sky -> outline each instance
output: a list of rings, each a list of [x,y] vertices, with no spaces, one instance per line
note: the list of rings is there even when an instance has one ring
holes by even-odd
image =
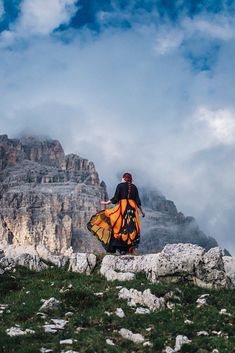
[[[216,238],[220,245],[235,255],[235,92],[235,0],[223,0],[141,0],[0,0],[0,132],[12,138],[25,134],[44,135],[61,141],[66,153],[76,153],[94,162],[101,178],[105,181],[111,194],[122,173],[128,171],[133,174],[136,185],[159,189],[167,198],[174,201],[179,211],[195,217],[201,229],[207,234]]]

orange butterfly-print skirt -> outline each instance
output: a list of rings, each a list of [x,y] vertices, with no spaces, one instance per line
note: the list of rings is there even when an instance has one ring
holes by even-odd
[[[134,200],[130,199],[121,199],[115,207],[110,208],[103,210],[92,216],[90,220],[87,225],[88,230],[100,240],[104,244],[109,244],[112,237],[125,243],[128,247],[139,242],[140,234],[140,221],[139,217],[138,208]]]

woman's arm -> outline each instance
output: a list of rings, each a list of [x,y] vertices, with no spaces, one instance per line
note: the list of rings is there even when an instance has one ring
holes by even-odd
[[[143,210],[141,206],[139,206],[139,208],[143,217],[145,217],[145,212]]]
[[[120,185],[117,185],[115,193],[113,197],[114,198],[109,199],[111,200],[105,201],[101,201],[102,206],[103,205],[116,204],[119,200],[120,189]]]
[[[112,203],[111,200],[107,200],[109,201],[101,201],[100,203],[103,205],[108,205]]]
[[[136,201],[137,205],[140,210],[143,217],[145,217],[145,213],[142,208],[141,205],[140,197],[139,196],[138,189],[136,186],[136,194],[135,198],[136,196]]]

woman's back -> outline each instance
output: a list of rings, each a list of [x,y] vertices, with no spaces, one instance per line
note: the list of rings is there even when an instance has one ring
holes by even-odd
[[[116,203],[122,199],[127,199],[127,198],[131,199],[135,201],[138,207],[141,206],[141,202],[139,196],[138,190],[136,186],[133,184],[131,184],[130,191],[128,190],[128,183],[126,182],[120,182],[122,183],[118,184],[116,189],[114,197],[111,199],[110,199],[112,203]],[[128,196],[128,191],[129,191],[129,195]]]

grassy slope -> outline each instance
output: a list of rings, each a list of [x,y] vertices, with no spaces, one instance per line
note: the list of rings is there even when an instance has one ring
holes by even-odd
[[[107,352],[111,353],[132,352],[161,352],[163,347],[167,345],[174,347],[175,337],[179,334],[187,335],[192,341],[191,345],[184,345],[181,350],[182,353],[201,352],[211,352],[216,347],[220,353],[230,353],[235,352],[235,291],[223,290],[206,290],[195,287],[189,284],[152,284],[141,275],[134,281],[125,283],[108,282],[96,272],[90,276],[67,272],[56,268],[52,268],[38,273],[18,266],[16,273],[3,274],[0,278],[0,304],[9,303],[9,310],[0,315],[0,353],[32,353],[39,352],[41,347],[51,348],[55,352],[72,349],[82,353]],[[166,310],[145,315],[136,315],[125,300],[119,300],[117,285],[143,290],[150,287],[153,294],[160,296],[173,289],[181,298],[180,305],[176,306],[175,310]],[[116,331],[123,327],[142,334],[153,343],[153,347],[144,347],[123,339]],[[58,310],[50,314],[46,320],[35,316],[41,305],[41,298],[47,299],[53,296],[62,302]],[[75,314],[70,317],[66,328],[57,333],[45,333],[42,325],[51,318],[67,319],[64,314],[70,310]],[[4,330],[18,323],[23,328],[31,328],[37,332],[33,335],[11,337],[6,334]],[[228,339],[211,335],[207,337],[197,337],[196,332],[206,329],[209,333],[213,330],[221,331],[229,335]],[[196,308],[196,300],[202,293],[210,293],[207,306],[201,309]],[[117,307],[122,307],[126,315],[122,320],[115,315],[107,316],[104,311],[114,312]],[[59,341],[67,338],[73,338],[77,340],[72,346],[60,346]],[[221,308],[226,308],[233,316],[227,317],[218,313]],[[61,288],[70,284],[74,287],[66,293],[59,293]],[[106,344],[106,338],[111,338],[117,345],[113,347]],[[104,292],[103,298],[96,297],[93,292]],[[194,321],[192,325],[184,324],[185,318]],[[79,332],[74,331],[79,326],[85,328]],[[177,293],[177,288],[182,289],[182,294]],[[148,327],[152,327],[152,331],[145,331]]]

